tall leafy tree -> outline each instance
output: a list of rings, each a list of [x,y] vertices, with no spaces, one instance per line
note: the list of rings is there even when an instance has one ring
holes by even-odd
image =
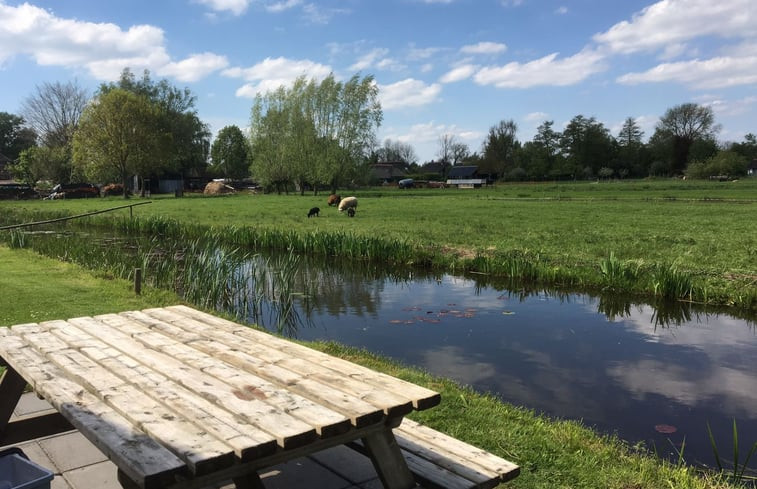
[[[160,110],[144,96],[121,89],[111,89],[100,95],[85,109],[74,137],[73,148],[74,164],[81,169],[90,178],[102,181],[121,181],[126,189],[130,175],[143,174],[148,171],[160,169],[161,162],[165,160],[165,151],[171,136],[162,125]]]
[[[508,120],[502,120],[498,123],[490,128],[482,148],[482,155],[484,163],[484,172],[495,175],[499,178],[504,178],[506,173],[516,167],[516,155],[520,147],[520,143],[516,136],[518,128],[516,123],[512,119]]]
[[[127,68],[122,71],[119,81],[101,85],[99,93],[106,93],[115,89],[121,89],[144,97],[158,109],[159,124],[163,132],[170,134],[170,139],[166,140],[168,164],[163,170],[176,172],[184,176],[202,174],[206,168],[209,155],[211,134],[208,126],[199,119],[195,108],[196,98],[188,88],[177,88],[165,79],[157,81],[152,79],[149,70],[145,70],[140,79]]]
[[[596,176],[601,168],[609,166],[609,162],[615,159],[616,153],[616,143],[607,128],[593,117],[587,118],[582,115],[578,115],[571,120],[563,131],[560,140],[561,150],[566,159],[567,164],[564,170],[570,172],[574,177],[581,176],[588,178]]]
[[[730,150],[735,152],[741,155],[750,161],[757,158],[757,137],[754,133],[749,133],[744,136],[744,140],[741,142],[732,144]]]
[[[631,117],[627,117],[616,138],[619,147],[618,158],[618,169],[619,174],[627,173],[631,175],[640,177],[648,175],[648,170],[650,162],[649,153],[642,140],[644,133],[639,126],[635,119]]]
[[[34,185],[41,180],[49,180],[55,182],[68,182],[81,179],[79,175],[71,164],[69,150],[63,147],[33,146],[21,152],[17,161],[11,168],[14,178],[30,185]]]
[[[4,112],[0,112],[0,153],[12,160],[16,160],[19,156],[21,152],[35,145],[36,134],[31,128],[27,127],[23,118],[17,115]]]
[[[211,149],[212,166],[216,173],[226,178],[237,179],[245,178],[249,173],[249,154],[248,141],[240,128],[235,125],[231,125],[225,127],[220,130],[213,143]]]
[[[711,107],[704,106],[692,103],[685,103],[668,109],[660,119],[655,130],[661,133],[660,138],[669,139],[671,159],[671,170],[676,173],[683,172],[688,164],[691,148],[697,140],[713,139],[719,130],[719,126],[715,122],[714,112]]]
[[[303,182],[311,182],[316,190],[319,185],[328,185],[334,192],[340,184],[358,177],[371,149],[375,146],[375,132],[383,118],[378,98],[378,88],[371,76],[361,78],[356,75],[346,82],[337,82],[332,73],[319,83],[302,77],[289,88],[283,86],[272,92],[258,95],[253,105],[251,120],[251,139],[254,157],[252,167],[254,177],[282,189],[282,184],[297,182],[304,188]]]

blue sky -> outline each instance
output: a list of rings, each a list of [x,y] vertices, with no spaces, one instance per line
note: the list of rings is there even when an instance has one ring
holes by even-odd
[[[757,1],[753,0],[253,0],[54,1],[34,0],[23,2],[0,0],[0,111],[19,113],[22,101],[41,83],[74,80],[93,92],[101,82],[116,79],[124,66],[139,74],[144,68],[180,87],[189,87],[197,97],[198,114],[216,132],[229,123],[247,127],[254,93],[289,82],[301,74],[320,79],[331,72],[343,80],[358,72],[376,77],[385,118],[377,136],[413,144],[421,162],[435,158],[440,136],[450,133],[477,152],[489,128],[505,118],[518,123],[520,141],[530,140],[539,124],[552,119],[559,130],[575,115],[594,116],[616,135],[625,117],[635,117],[648,138],[665,109],[688,101],[712,107],[721,126],[720,140],[740,141],[747,132],[757,133]]]

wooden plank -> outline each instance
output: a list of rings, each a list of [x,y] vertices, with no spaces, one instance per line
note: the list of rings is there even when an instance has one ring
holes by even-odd
[[[274,336],[182,305],[159,309],[149,309],[142,311],[157,318],[165,317],[165,311],[171,311],[230,333],[238,337],[236,345],[240,350],[250,345],[263,344],[275,348],[295,358],[302,358],[353,378],[379,389],[383,389],[412,401],[414,409],[426,409],[437,405],[440,401],[440,395],[436,392],[396,378],[306,347]]]
[[[151,326],[153,330],[187,339],[187,345],[196,351],[201,351],[214,359],[212,366],[224,379],[226,374],[217,371],[221,367],[216,360],[221,360],[236,367],[234,371],[241,369],[249,374],[253,374],[262,381],[269,382],[276,387],[276,391],[290,391],[297,394],[299,398],[313,406],[327,407],[330,413],[340,413],[341,419],[349,419],[352,425],[358,428],[383,421],[383,416],[381,410],[357,397],[344,392],[326,383],[314,381],[308,377],[256,358],[239,351],[237,345],[231,346],[216,341],[217,335],[229,335],[221,331],[210,329],[201,323],[181,325],[191,332],[202,334],[199,339],[191,340],[182,333],[183,329],[176,332],[178,326],[138,312],[121,313]],[[169,313],[173,319],[180,323],[193,321]],[[290,411],[296,416],[305,416],[307,412],[298,413],[299,411]],[[309,418],[307,422],[320,423],[318,418]],[[339,430],[331,430],[335,435]],[[202,329],[197,331],[194,326]],[[239,339],[232,336],[231,340]],[[247,350],[247,344],[242,348]],[[286,409],[291,409],[291,403]]]
[[[0,354],[42,395],[71,423],[141,487],[148,489],[167,486],[174,482],[177,476],[187,472],[186,464],[167,449],[151,438],[90,393],[83,387],[68,379],[62,371],[24,343],[20,337],[13,335],[0,338]]]
[[[435,464],[477,482],[482,482],[488,480],[497,480],[502,481],[509,480],[517,476],[520,468],[515,464],[488,452],[405,418],[402,423],[395,431],[397,440],[403,450],[410,452]]]
[[[194,394],[163,375],[153,370],[77,328],[57,328],[51,332],[65,338],[68,343],[80,349],[82,353],[98,363],[115,375],[130,382],[137,387],[206,429],[217,437],[223,440],[233,448],[237,457],[242,461],[271,454],[276,450],[277,445],[274,437],[226,410]]]
[[[295,358],[288,354],[259,342],[254,344],[248,342],[232,350],[228,347],[239,343],[239,338],[231,333],[220,331],[205,324],[165,310],[160,310],[161,321],[140,313],[122,313],[130,317],[140,316],[140,320],[153,327],[184,341],[188,344],[211,354],[216,357],[221,353],[227,353],[225,360],[239,367],[243,364],[248,365],[259,359],[261,367],[270,364],[289,370],[302,378],[318,382],[313,386],[312,393],[302,393],[312,398],[314,395],[319,403],[328,402],[327,393],[336,388],[339,392],[330,404],[336,409],[344,409],[349,401],[343,394],[359,399],[352,413],[344,413],[351,417],[357,426],[365,424],[355,418],[354,412],[372,412],[363,403],[370,404],[388,416],[399,416],[409,413],[412,409],[412,402],[405,396],[400,396],[388,391],[380,389],[352,377],[301,358]],[[271,380],[278,382],[278,377]]]
[[[161,309],[148,309],[142,312],[177,325],[196,330],[202,323],[213,328],[216,336],[221,331],[227,332],[226,336],[218,336],[228,346],[245,352],[256,351],[261,347],[277,350],[287,357],[301,359],[341,377],[348,377],[374,391],[387,394],[411,403],[415,409],[426,409],[437,405],[441,398],[438,393],[411,383],[332,356],[245,326],[184,306],[173,306]],[[171,316],[170,312],[181,314],[182,318]],[[196,321],[187,323],[187,319]],[[402,401],[393,401],[400,405]]]
[[[249,372],[241,371],[222,361],[222,357],[197,347],[199,343],[188,340],[186,344],[174,342],[162,348],[163,352],[185,363],[195,366],[203,371],[216,377],[235,387],[235,395],[245,397],[252,396],[260,398],[278,409],[298,418],[314,427],[321,437],[333,436],[347,431],[351,425],[350,420],[345,415],[290,392],[291,382],[282,387]],[[151,335],[158,333],[177,339],[174,335],[184,336],[181,329],[138,312],[130,312],[120,314],[150,329],[140,333],[140,330],[132,330],[132,334],[139,334],[140,340],[153,347],[157,344],[150,341]],[[357,415],[366,416],[362,411]],[[323,390],[327,390],[329,386],[323,386]],[[381,421],[380,417],[373,422]]]
[[[158,351],[148,348],[139,341],[139,337],[131,337],[105,321],[123,326],[127,319],[116,315],[107,315],[96,318],[76,318],[69,322],[86,332],[101,339],[110,346],[131,357],[142,364],[175,380],[178,384],[199,396],[242,417],[252,424],[276,437],[278,445],[283,449],[288,449],[311,442],[317,435],[313,428],[288,414],[277,410],[268,404],[255,398],[243,399],[233,395],[234,388],[220,380]]]
[[[23,339],[38,350],[52,363],[63,371],[67,377],[84,386],[93,394],[140,429],[154,438],[186,462],[192,474],[202,474],[230,465],[234,462],[233,452],[229,445],[211,435],[202,427],[145,394],[121,378],[114,375],[76,350],[60,348],[68,345],[49,331],[22,335]],[[51,327],[59,329],[60,323]],[[41,327],[51,326],[42,322]]]

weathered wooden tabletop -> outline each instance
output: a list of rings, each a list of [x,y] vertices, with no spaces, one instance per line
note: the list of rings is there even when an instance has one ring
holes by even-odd
[[[386,487],[412,487],[412,480],[391,431],[411,409],[425,409],[440,403],[438,393],[224,319],[183,306],[168,307],[22,325],[0,329],[0,356],[9,367],[0,388],[0,433],[27,382],[118,465],[122,484],[146,488],[175,486],[196,487],[233,478],[239,487],[262,487],[255,470],[352,440],[363,439]]]

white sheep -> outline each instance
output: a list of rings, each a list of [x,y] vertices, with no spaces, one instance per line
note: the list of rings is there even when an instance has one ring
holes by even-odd
[[[339,212],[342,212],[349,208],[356,209],[358,204],[357,202],[357,198],[353,196],[354,197],[347,197],[342,199],[339,204],[338,208]]]

